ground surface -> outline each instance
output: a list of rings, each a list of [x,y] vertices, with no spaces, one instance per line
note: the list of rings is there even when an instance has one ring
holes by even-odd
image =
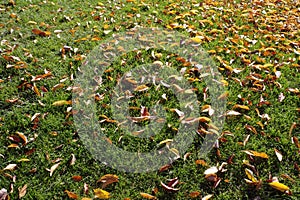
[[[225,1],[227,3],[210,1],[140,1],[136,0],[118,1],[82,1],[72,0],[51,1],[5,1],[0,4],[0,144],[0,188],[6,189],[11,199],[79,199],[88,198],[135,199],[199,199],[213,195],[211,199],[300,199],[300,155],[299,132],[300,93],[299,89],[300,77],[299,69],[300,63],[300,5],[298,1]],[[125,67],[121,64],[121,60],[115,62],[103,77],[105,84],[97,91],[102,98],[95,98],[99,109],[99,119],[106,131],[108,142],[130,151],[147,151],[176,133],[176,122],[180,113],[173,110],[180,104],[171,98],[165,102],[164,106],[169,109],[168,121],[170,125],[164,128],[161,134],[149,142],[126,136],[119,142],[121,133],[115,131],[118,124],[113,121],[110,110],[110,100],[106,88],[112,88],[118,77],[127,69],[140,63],[142,56],[145,62],[161,61],[163,65],[167,62],[180,69],[186,67],[185,76],[193,85],[199,101],[199,112],[203,117],[195,141],[184,155],[170,165],[154,172],[138,174],[121,172],[108,167],[93,158],[83,144],[74,125],[73,114],[77,111],[71,109],[72,91],[75,78],[90,51],[104,40],[117,33],[136,27],[136,26],[172,29],[185,35],[204,48],[211,56],[223,77],[221,81],[227,91],[218,98],[227,98],[226,110],[228,110],[225,123],[220,135],[219,142],[205,158],[199,158],[197,153],[208,126],[210,115],[204,110],[209,110],[210,100],[203,98],[205,91],[203,81],[188,62],[167,52],[151,51],[143,51],[139,55],[134,51],[122,58],[126,61]],[[131,103],[133,116],[139,117],[141,106],[152,106],[155,99],[162,97],[165,91],[151,88]],[[178,184],[168,189],[164,188],[161,182],[166,184],[176,176],[179,180]],[[227,163],[222,170],[216,171],[213,166],[219,167],[223,162]],[[105,179],[112,184],[103,184]],[[210,168],[211,172],[203,173]],[[5,195],[2,189],[1,197]],[[177,192],[174,188],[181,188]]]

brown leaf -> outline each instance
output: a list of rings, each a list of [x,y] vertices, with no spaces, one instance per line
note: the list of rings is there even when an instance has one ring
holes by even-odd
[[[63,192],[67,193],[68,197],[72,199],[78,199],[78,195],[70,191],[66,190]]]
[[[103,176],[97,181],[97,183],[100,182],[102,183],[102,189],[103,189],[108,186],[108,185],[113,183],[118,182],[118,176],[111,174],[107,174]]]
[[[189,197],[193,198],[197,198],[201,193],[197,191],[194,191],[190,193],[189,196]]]
[[[159,172],[162,172],[167,170],[171,168],[172,165],[171,164],[167,164],[163,166],[159,169]]]
[[[38,29],[32,29],[32,33],[36,35],[43,36],[41,37],[46,37],[51,35],[51,32],[47,31],[42,31]]]
[[[72,176],[73,181],[78,182],[82,180],[82,177],[79,175],[74,175],[76,176]]]
[[[175,192],[179,191],[179,188],[174,188],[164,184],[165,183],[161,182],[162,187],[168,192]]]
[[[19,199],[20,199],[25,196],[25,195],[27,191],[27,184],[25,184],[22,188],[18,188],[19,192]]]

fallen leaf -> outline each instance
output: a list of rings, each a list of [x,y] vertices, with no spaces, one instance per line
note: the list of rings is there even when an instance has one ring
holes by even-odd
[[[27,137],[22,133],[17,131],[16,133],[17,133],[19,137],[23,140],[23,145],[26,145],[28,142]]]
[[[105,199],[109,199],[110,197],[110,193],[104,190],[97,188],[98,189],[94,189],[94,198]]]
[[[76,158],[74,154],[71,154],[70,165],[74,165],[75,164]]]
[[[282,160],[283,157],[281,152],[275,148],[274,149],[275,153],[279,161],[283,161]]]
[[[72,104],[72,101],[70,100],[58,100],[60,101],[56,101],[51,105],[55,106],[70,105]]]
[[[8,195],[7,190],[4,188],[3,187],[0,191],[0,200],[5,200],[10,199]]]
[[[25,184],[22,188],[18,188],[19,192],[19,199],[20,199],[25,196],[25,195],[27,191],[27,184]]]
[[[10,164],[6,166],[3,170],[3,171],[8,170],[13,171],[17,166],[17,164]]]
[[[269,183],[270,186],[275,189],[288,194],[291,194],[290,188],[287,186],[283,184],[276,181],[272,181],[274,182]]]
[[[208,200],[214,195],[209,194],[209,195],[204,196],[201,200]]]
[[[164,184],[165,183],[161,182],[162,187],[168,192],[175,192],[179,191],[179,188],[174,188]]]
[[[154,200],[157,199],[155,196],[145,193],[143,193],[141,192],[140,194],[143,198],[148,199]]]
[[[210,174],[214,174],[218,172],[219,171],[217,167],[216,166],[212,166],[214,167],[211,167],[205,170],[204,173],[206,175]]]
[[[61,163],[57,163],[53,165],[50,169],[51,170],[47,169],[49,172],[50,170],[50,178],[53,174],[53,173],[57,168],[60,164]]]
[[[43,36],[41,37],[46,37],[51,35],[51,32],[47,31],[42,31],[38,29],[32,29],[32,33],[36,35]]]
[[[118,176],[111,174],[107,174],[103,176],[97,181],[97,183],[100,182],[102,183],[102,188],[103,190],[106,186],[116,182],[118,182]]]
[[[194,191],[189,193],[189,197],[193,198],[197,198],[201,193],[197,191]]]
[[[78,182],[82,180],[82,176],[77,175],[73,175],[75,176],[72,176],[73,181]]]
[[[67,193],[68,197],[72,199],[78,199],[78,195],[73,192],[66,190],[63,192]]]
[[[257,157],[265,158],[268,159],[268,155],[267,154],[263,152],[259,152],[251,150],[244,150],[246,151],[242,151],[249,155]]]

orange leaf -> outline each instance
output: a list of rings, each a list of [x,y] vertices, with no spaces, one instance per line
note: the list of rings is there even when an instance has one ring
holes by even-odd
[[[268,155],[267,154],[263,152],[259,152],[251,150],[244,150],[246,151],[242,151],[249,155],[257,157],[265,158],[268,159]]]
[[[23,140],[24,143],[22,144],[25,145],[28,143],[27,137],[22,133],[17,131],[16,134],[17,132],[18,136]]]
[[[82,177],[78,175],[74,175],[76,176],[72,176],[73,181],[78,182],[82,180]]]
[[[143,193],[141,192],[140,194],[143,198],[148,199],[153,199],[151,200],[158,199],[154,196],[146,193]]]
[[[197,191],[194,191],[189,194],[189,195],[191,198],[195,198],[199,196],[201,193]]]
[[[68,197],[72,199],[78,199],[78,198],[77,194],[74,193],[67,190],[63,191],[66,193],[67,193]]]

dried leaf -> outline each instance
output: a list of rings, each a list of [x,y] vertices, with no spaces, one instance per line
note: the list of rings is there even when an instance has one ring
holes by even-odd
[[[74,165],[75,164],[76,158],[74,154],[71,154],[70,165]]]
[[[208,200],[214,195],[209,194],[209,195],[204,196],[201,200]]]
[[[78,182],[82,180],[82,176],[78,175],[73,175],[75,176],[72,176],[73,181]]]
[[[140,85],[133,90],[135,91],[139,91],[139,92],[148,90],[150,88],[148,86],[144,85]]]
[[[94,192],[94,198],[105,199],[109,199],[110,197],[110,193],[104,190],[98,188],[93,190]]]
[[[229,110],[231,111],[227,111],[224,115],[225,116],[235,116],[240,115],[242,114],[238,112],[233,110]]]
[[[174,188],[164,184],[165,183],[161,182],[162,187],[168,192],[175,192],[179,191],[179,188]]]
[[[68,197],[72,199],[78,199],[78,195],[73,192],[66,190],[63,192],[67,193]]]
[[[16,133],[17,133],[19,137],[23,140],[23,145],[26,145],[28,142],[27,137],[22,133],[17,131]]]
[[[279,161],[283,161],[282,160],[283,157],[281,152],[275,148],[274,149],[275,153]]]
[[[27,184],[26,184],[21,188],[19,188],[19,199],[20,199],[25,196],[25,195],[27,191]]]
[[[143,198],[148,199],[154,200],[157,199],[155,196],[145,193],[143,193],[141,192],[140,194]]]
[[[72,101],[70,100],[66,101],[68,100],[58,100],[60,101],[56,101],[51,105],[55,106],[70,105],[72,104]]]
[[[197,198],[201,193],[197,191],[194,191],[189,193],[189,197],[193,198]]]
[[[53,174],[53,173],[57,168],[60,164],[61,163],[57,163],[53,165],[50,169],[51,170],[47,169],[49,172],[50,170],[50,178]]]
[[[274,182],[269,183],[270,186],[275,189],[288,194],[291,194],[290,188],[287,186],[283,184],[276,181],[272,181]]]
[[[259,152],[251,150],[244,150],[246,151],[242,151],[249,155],[257,157],[265,158],[268,159],[268,155],[267,154],[263,152]]]
[[[10,199],[8,195],[7,190],[4,188],[3,187],[0,191],[0,200],[7,200],[8,199],[9,200]]]
[[[205,170],[204,174],[206,175],[210,174],[214,174],[218,172],[219,171],[217,167],[216,166],[212,166],[214,167],[211,167]]]
[[[97,183],[100,182],[102,183],[102,188],[103,190],[106,186],[116,182],[118,182],[118,176],[111,174],[107,174],[103,176],[97,181]]]
[[[17,164],[10,164],[6,166],[3,170],[3,171],[8,170],[12,171],[15,170],[16,166],[17,168]]]

